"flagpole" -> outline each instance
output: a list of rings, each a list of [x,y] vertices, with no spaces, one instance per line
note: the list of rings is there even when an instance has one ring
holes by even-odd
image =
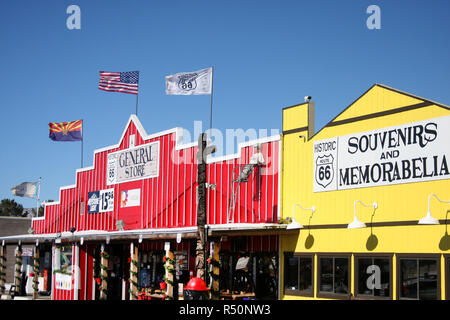
[[[211,87],[210,104],[210,136],[212,133],[212,114],[213,96],[213,76],[214,68],[212,65],[211,76]]]
[[[38,187],[37,196],[36,201],[37,199],[36,210],[36,219],[39,215],[39,203],[40,193],[41,177],[40,177],[38,181]]]
[[[81,168],[83,168],[83,149],[84,133],[84,125],[83,121],[84,123],[83,119],[81,119],[82,121],[82,130],[81,145]]]
[[[138,92],[136,95],[136,117],[138,114]]]

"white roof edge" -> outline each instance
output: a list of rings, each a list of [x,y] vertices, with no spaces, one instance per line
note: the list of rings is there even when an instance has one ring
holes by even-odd
[[[198,228],[196,225],[192,227],[169,228],[147,229],[138,229],[118,231],[89,230],[83,231],[76,231],[72,234],[71,232],[67,231],[61,233],[61,239],[65,239],[74,237],[77,238],[93,236],[94,237],[98,237],[135,235],[166,234],[184,233],[197,232]],[[230,223],[228,224],[207,224],[206,227],[212,231],[255,230],[270,230],[285,229],[288,224],[270,223]],[[56,233],[49,233],[45,234],[29,234],[15,235],[0,237],[0,241],[5,240],[22,240],[56,239],[58,234]]]

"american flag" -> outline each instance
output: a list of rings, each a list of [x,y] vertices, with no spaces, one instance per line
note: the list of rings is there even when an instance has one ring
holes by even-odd
[[[132,94],[138,94],[139,71],[119,72],[99,71],[100,76],[99,87],[100,90],[116,92],[120,92]]]

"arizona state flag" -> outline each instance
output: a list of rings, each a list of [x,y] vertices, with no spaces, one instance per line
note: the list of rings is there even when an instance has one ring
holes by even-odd
[[[82,120],[78,120],[76,121],[69,122],[53,123],[49,123],[49,138],[54,141],[78,141],[82,140]]]

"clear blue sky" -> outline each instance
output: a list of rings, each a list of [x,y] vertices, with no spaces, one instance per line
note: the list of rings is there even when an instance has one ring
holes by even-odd
[[[380,83],[436,101],[450,106],[450,0],[398,0],[292,1],[236,0],[218,1],[70,0],[1,0],[0,5],[0,28],[1,60],[0,96],[1,116],[0,199],[13,198],[26,207],[35,207],[35,200],[11,196],[10,187],[25,181],[34,181],[42,176],[41,199],[59,199],[59,187],[74,184],[75,170],[80,167],[80,142],[53,142],[48,137],[48,123],[84,119],[84,166],[91,166],[93,150],[117,143],[130,114],[135,112],[135,95],[105,92],[98,89],[98,71],[140,71],[139,117],[148,134],[179,126],[193,131],[194,120],[202,120],[205,130],[209,125],[209,96],[166,96],[164,76],[214,66],[214,99],[213,126],[225,132],[227,128],[281,129],[281,108],[303,102],[304,95],[311,95],[316,104],[316,132],[374,83]],[[81,30],[69,30],[66,26],[67,6],[77,4],[81,10]],[[381,10],[381,30],[369,30],[366,26],[367,6],[377,4]]]

